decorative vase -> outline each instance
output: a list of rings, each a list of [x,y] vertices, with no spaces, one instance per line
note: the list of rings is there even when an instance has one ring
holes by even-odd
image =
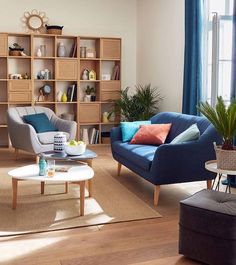
[[[103,123],[108,123],[109,122],[108,117],[108,112],[104,112],[103,115],[102,119],[103,117],[102,121],[103,119]]]
[[[65,92],[64,92],[61,98],[62,103],[63,102],[67,102],[67,96]]]
[[[66,135],[62,132],[57,133],[54,137],[54,151],[56,152],[60,152],[58,153],[64,152],[66,140]]]
[[[42,53],[40,48],[38,48],[37,53],[36,52],[37,57],[42,57]]]
[[[57,94],[57,101],[60,102],[61,102],[63,93],[61,92],[63,91],[58,91]]]
[[[63,43],[61,42],[60,41],[58,48],[58,57],[65,57],[66,55],[66,49]]]
[[[86,68],[83,72],[82,76],[82,80],[88,80],[89,78],[89,74],[88,76],[89,73],[87,69]]]

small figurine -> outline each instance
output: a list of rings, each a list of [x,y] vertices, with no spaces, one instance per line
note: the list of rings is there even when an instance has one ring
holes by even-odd
[[[85,69],[84,70],[82,74],[82,80],[89,80],[89,70]]]
[[[96,80],[96,72],[94,70],[90,70],[89,73],[89,80]]]

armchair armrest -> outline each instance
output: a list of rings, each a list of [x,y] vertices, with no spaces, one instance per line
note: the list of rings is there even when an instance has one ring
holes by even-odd
[[[110,134],[111,139],[111,143],[115,142],[116,141],[121,141],[122,139],[121,131],[120,127],[113,127],[111,130],[111,136]]]
[[[77,123],[74,121],[70,121],[58,118],[59,117],[56,117],[53,122],[56,128],[60,131],[67,132],[70,136],[69,135],[69,140],[72,140],[76,138],[77,127]]]

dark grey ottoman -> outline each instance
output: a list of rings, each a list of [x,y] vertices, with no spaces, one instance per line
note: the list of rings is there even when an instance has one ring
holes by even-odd
[[[210,190],[203,190],[180,202],[180,220],[179,225],[180,229],[179,234],[179,253],[191,258],[208,264],[217,265],[236,265],[236,195]]]

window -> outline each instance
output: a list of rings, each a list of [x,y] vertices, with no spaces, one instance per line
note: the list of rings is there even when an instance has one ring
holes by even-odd
[[[206,15],[207,19],[205,24],[206,26],[205,37],[206,35],[205,48],[204,77],[203,96],[204,100],[206,100],[214,106],[216,101],[217,96],[222,96],[225,102],[228,103],[230,100],[231,74],[231,67],[232,45],[232,22],[233,4],[233,0],[205,0],[206,11]]]

